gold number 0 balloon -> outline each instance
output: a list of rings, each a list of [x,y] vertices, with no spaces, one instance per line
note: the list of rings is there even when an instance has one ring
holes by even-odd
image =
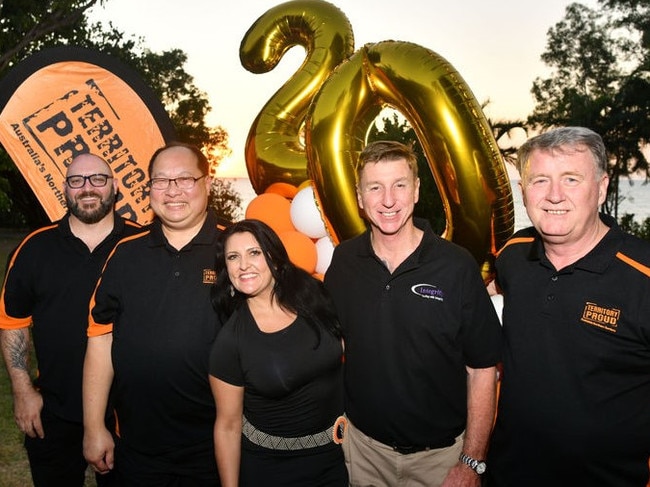
[[[251,183],[256,193],[261,194],[271,183],[284,182],[297,186],[308,178],[305,148],[300,139],[300,134],[309,105],[313,97],[333,69],[354,52],[354,42],[352,29],[346,16],[336,6],[321,0],[297,0],[281,4],[267,11],[254,23],[245,35],[240,46],[240,59],[243,66],[251,72],[258,73],[271,71],[291,47],[300,45],[305,48],[307,55],[301,67],[273,96],[262,109],[250,129],[246,144],[246,164]]]
[[[441,194],[445,209],[447,223],[445,237],[468,249],[483,267],[483,275],[487,280],[491,273],[494,254],[513,232],[514,212],[510,185],[506,169],[489,126],[477,101],[459,74],[446,60],[426,48],[408,42],[386,41],[364,46],[334,71],[314,99],[307,117],[306,141],[309,174],[315,183],[323,208],[339,239],[346,239],[364,232],[365,226],[357,208],[354,167],[358,153],[363,147],[369,127],[384,106],[391,106],[401,112],[411,124],[421,144]]]

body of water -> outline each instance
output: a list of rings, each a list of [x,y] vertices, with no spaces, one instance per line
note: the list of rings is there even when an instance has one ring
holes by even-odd
[[[619,217],[627,213],[635,215],[635,220],[641,222],[650,216],[650,184],[646,184],[641,180],[627,180],[623,179],[620,183],[620,191],[621,199],[619,203]],[[531,225],[522,203],[521,192],[517,180],[511,180],[512,190],[515,209],[515,231]],[[224,180],[231,182],[234,191],[238,192],[242,199],[242,216],[247,205],[256,195],[252,187],[248,178],[232,178]]]

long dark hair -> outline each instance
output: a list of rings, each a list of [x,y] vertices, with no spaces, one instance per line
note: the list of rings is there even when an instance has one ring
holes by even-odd
[[[321,330],[325,330],[338,338],[342,336],[340,324],[335,313],[332,301],[322,282],[291,262],[285,248],[277,234],[264,222],[253,219],[246,219],[233,224],[220,235],[222,245],[219,246],[216,265],[217,279],[211,291],[211,298],[213,306],[224,323],[248,297],[232,287],[226,268],[225,253],[226,242],[233,234],[248,232],[256,239],[264,255],[267,264],[274,279],[273,295],[281,307],[305,318],[316,334],[316,349],[320,342]]]

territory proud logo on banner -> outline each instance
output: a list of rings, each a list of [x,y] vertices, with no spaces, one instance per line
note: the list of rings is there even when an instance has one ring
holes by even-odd
[[[153,217],[149,204],[147,166],[153,152],[174,138],[174,129],[161,103],[136,73],[115,59],[92,50],[74,47],[59,47],[44,50],[20,62],[0,83],[0,141],[34,192],[49,218],[54,221],[62,217],[66,211],[65,199],[61,189],[67,166],[75,156],[84,153],[95,153],[107,161],[119,183],[116,210],[120,215],[142,224],[149,223]]]

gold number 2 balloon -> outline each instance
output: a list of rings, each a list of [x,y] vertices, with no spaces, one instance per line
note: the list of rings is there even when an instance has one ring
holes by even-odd
[[[333,69],[354,52],[354,42],[352,29],[346,16],[336,6],[321,0],[297,0],[281,4],[267,11],[254,23],[245,35],[240,45],[240,59],[244,67],[255,74],[272,70],[291,47],[301,45],[306,49],[306,58],[298,70],[273,96],[262,109],[252,125],[246,143],[246,158],[247,170],[254,190],[260,195],[269,185],[278,182],[290,183],[296,186],[308,179],[305,149],[301,134],[309,104]]]
[[[386,41],[364,46],[334,71],[315,96],[308,114],[306,135],[309,173],[315,183],[324,210],[341,241],[364,232],[365,226],[357,208],[354,167],[358,154],[363,147],[369,127],[384,106],[391,106],[403,114],[411,124],[421,144],[440,191],[445,210],[447,223],[445,237],[468,249],[483,266],[484,278],[489,277],[495,252],[513,232],[514,216],[511,189],[505,166],[489,126],[477,101],[459,74],[445,59],[428,49],[408,42]]]
[[[241,63],[252,72],[266,72],[274,68],[287,50],[294,45],[304,46],[308,55],[299,70],[266,104],[251,127],[246,145],[246,163],[251,182],[258,195],[272,183],[285,182],[298,185],[309,177],[314,180],[321,206],[338,240],[350,238],[364,232],[365,226],[357,208],[354,168],[357,156],[364,146],[370,126],[384,106],[390,106],[402,113],[412,125],[425,153],[443,200],[447,222],[444,236],[468,249],[483,266],[483,277],[489,278],[495,253],[513,232],[514,208],[506,169],[489,126],[477,101],[457,71],[439,55],[419,45],[398,41],[387,41],[367,45],[354,53],[352,29],[345,15],[324,0],[294,0],[274,7],[261,16],[245,35],[240,48]],[[305,144],[301,143],[301,131],[304,127]]]

